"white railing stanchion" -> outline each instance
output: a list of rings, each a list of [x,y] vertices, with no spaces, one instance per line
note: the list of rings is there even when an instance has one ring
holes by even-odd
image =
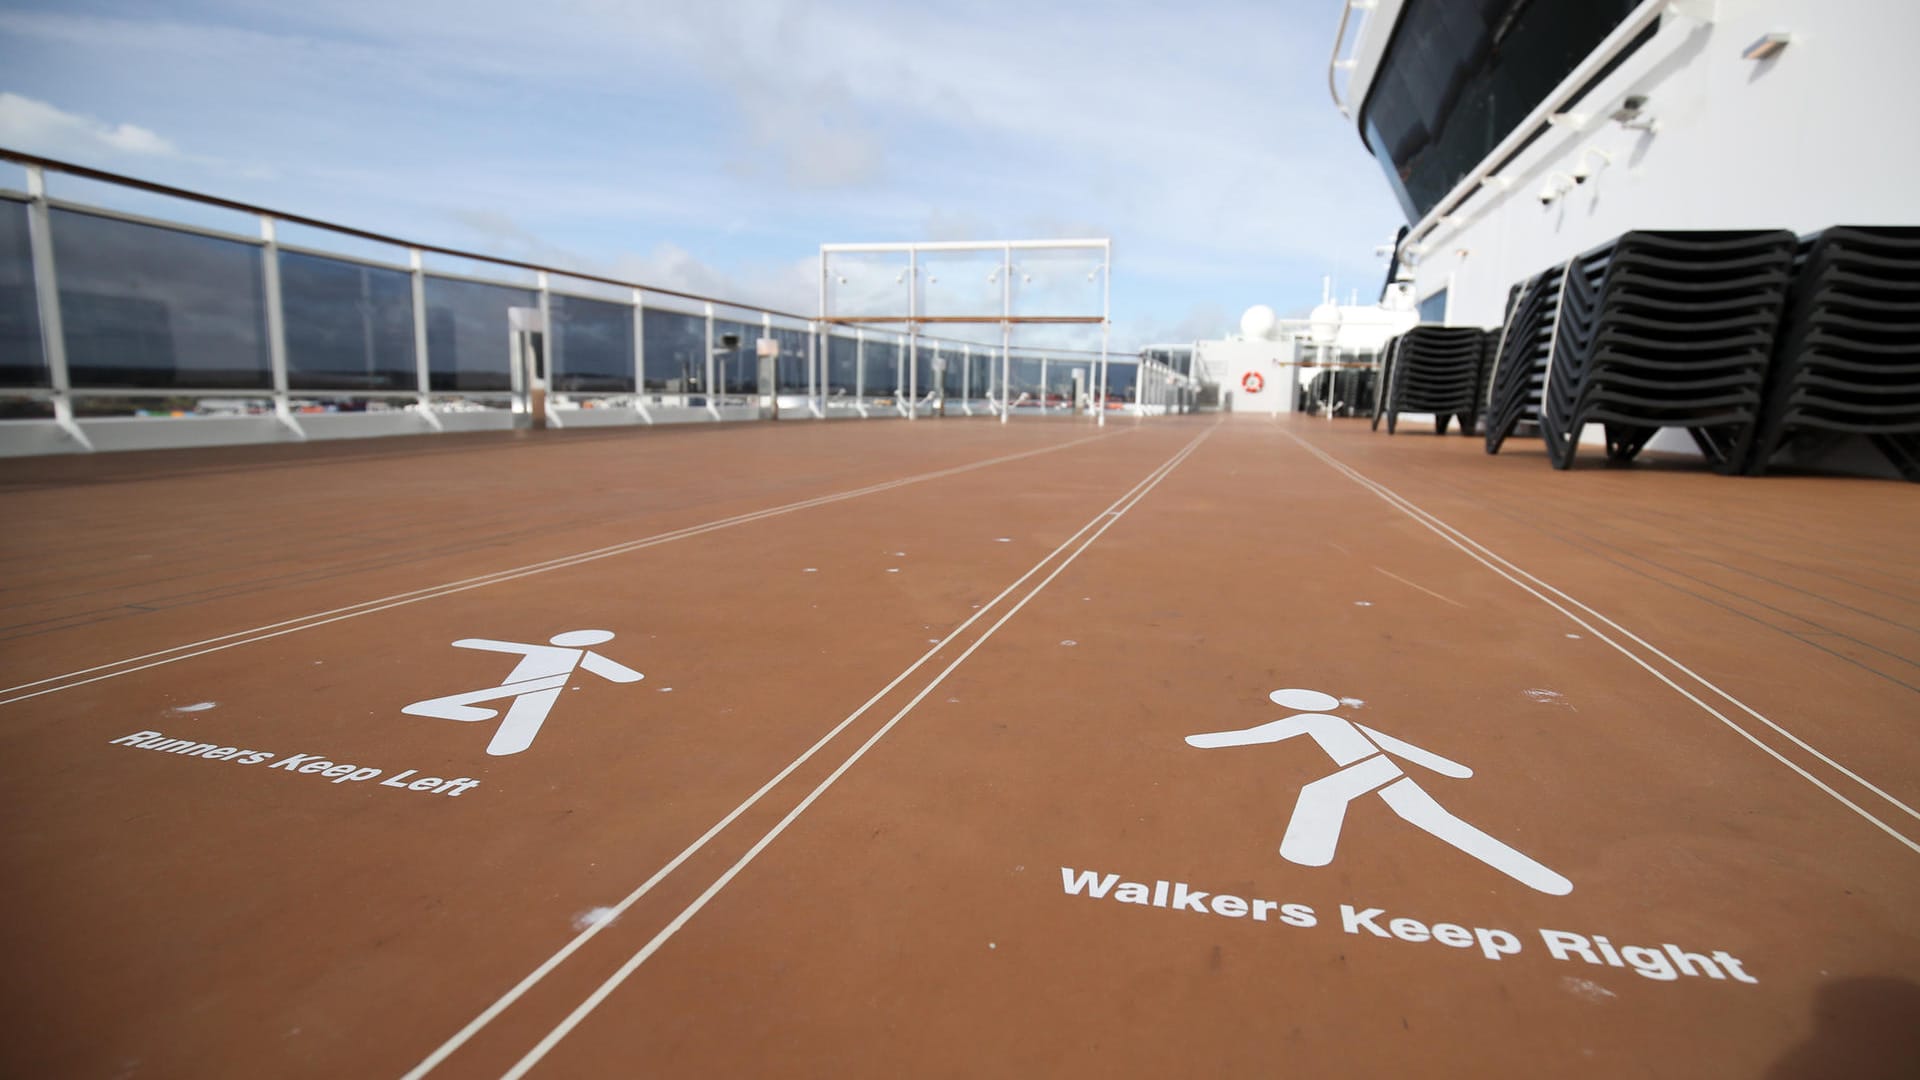
[[[416,409],[428,425],[436,431],[445,430],[432,406],[428,324],[426,309],[424,259],[423,252],[417,248],[409,248],[410,280],[417,395]]]
[[[30,164],[26,167],[28,192],[29,243],[43,358],[48,368],[56,425],[89,453],[96,448],[77,422],[72,407],[72,391],[58,287],[57,273],[44,173],[40,166]]]

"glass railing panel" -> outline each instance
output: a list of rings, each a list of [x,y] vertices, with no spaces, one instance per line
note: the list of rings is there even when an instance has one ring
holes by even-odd
[[[706,345],[706,323],[704,315],[649,306],[643,312],[644,389],[650,392],[677,394],[702,393],[704,389]]]
[[[862,381],[866,401],[871,404],[895,404],[904,389],[904,380],[901,365],[901,349],[891,340],[881,341],[870,338],[865,342]]]
[[[284,251],[279,256],[289,387],[295,390],[411,391],[418,388],[411,279],[408,272],[341,260]]]
[[[756,343],[763,330],[759,325],[725,319],[716,319],[714,326],[715,367],[720,391],[725,394],[738,396],[758,393],[757,360],[755,356]],[[734,336],[735,344],[729,347],[727,343],[728,334]]]
[[[827,358],[825,378],[827,402],[829,406],[854,404],[858,399],[858,343],[854,337],[835,334],[826,338]]]
[[[532,291],[428,276],[425,282],[430,389],[437,392],[472,391],[506,391],[511,389],[511,355],[509,307],[537,307],[537,294]]]
[[[24,203],[0,199],[0,387],[42,387],[50,385],[50,375],[45,361],[31,258],[27,207]]]
[[[74,386],[247,388],[271,386],[261,254],[257,246],[55,208],[50,216],[69,373]]]
[[[549,297],[553,356],[553,389],[568,392],[631,392],[633,388],[633,311],[630,306],[557,294]]]

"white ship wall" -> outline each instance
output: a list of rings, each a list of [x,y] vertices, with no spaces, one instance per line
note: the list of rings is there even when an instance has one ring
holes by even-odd
[[[1417,297],[1448,289],[1448,322],[1492,327],[1501,323],[1508,288],[1519,280],[1632,229],[1718,229],[1785,228],[1804,234],[1834,224],[1920,225],[1920,4],[1912,0],[1719,0],[1712,4],[1678,4],[1677,11],[1712,11],[1710,24],[1670,10],[1658,32],[1573,108],[1589,118],[1583,129],[1556,125],[1500,173],[1513,181],[1503,193],[1485,186],[1455,213],[1462,223],[1436,229],[1414,269]],[[1571,174],[1584,155],[1596,174],[1546,206],[1539,198],[1553,171]],[[1608,118],[1634,93],[1648,96],[1643,115],[1657,120],[1657,132],[1629,130]],[[1741,52],[1764,34],[1790,32],[1792,41],[1775,59],[1743,60]],[[1612,156],[1606,165],[1590,149]]]

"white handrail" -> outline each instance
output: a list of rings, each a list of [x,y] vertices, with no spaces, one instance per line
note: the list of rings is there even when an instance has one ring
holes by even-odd
[[[1335,83],[1336,71],[1342,67],[1341,52],[1351,14],[1356,8],[1356,0],[1345,0],[1327,71],[1327,84],[1332,101],[1343,117],[1351,118],[1351,111],[1338,90]],[[1351,68],[1351,62],[1348,62],[1347,67]]]
[[[1451,210],[1488,178],[1496,164],[1504,164],[1535,131],[1551,117],[1560,114],[1570,98],[1602,69],[1624,52],[1628,44],[1674,4],[1676,0],[1643,0],[1629,17],[1621,23],[1579,64],[1491,151],[1411,228],[1399,245],[1399,255],[1407,262],[1407,250],[1426,239],[1440,224],[1459,224]]]

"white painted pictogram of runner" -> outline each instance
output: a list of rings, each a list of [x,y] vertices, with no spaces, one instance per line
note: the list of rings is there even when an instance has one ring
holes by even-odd
[[[584,647],[612,641],[616,634],[605,630],[576,630],[554,635],[546,645],[484,639],[462,639],[452,642],[453,647],[520,654],[523,658],[501,685],[416,702],[402,708],[407,715],[470,722],[486,721],[498,715],[497,710],[472,707],[477,703],[514,699],[487,749],[488,755],[503,756],[519,753],[529,747],[576,667],[618,684],[641,681],[643,674]]]
[[[1206,749],[1276,743],[1302,734],[1312,738],[1342,769],[1302,787],[1279,850],[1282,857],[1300,865],[1325,866],[1333,859],[1349,802],[1375,791],[1399,817],[1531,888],[1556,896],[1571,893],[1571,881],[1447,811],[1397,765],[1389,755],[1460,780],[1474,775],[1469,767],[1328,712],[1341,704],[1335,697],[1310,689],[1283,689],[1272,692],[1269,699],[1285,708],[1311,710],[1247,729],[1190,735],[1184,740],[1191,746]]]

